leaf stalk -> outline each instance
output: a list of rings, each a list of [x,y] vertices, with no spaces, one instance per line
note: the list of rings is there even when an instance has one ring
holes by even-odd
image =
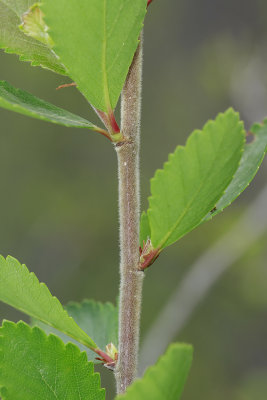
[[[115,117],[114,113],[112,110],[107,113],[103,111],[97,109],[93,107],[94,110],[105,126],[108,131],[107,135],[106,135],[112,142],[116,144],[116,143],[123,142],[124,140],[123,134],[121,132],[120,128],[117,123]]]

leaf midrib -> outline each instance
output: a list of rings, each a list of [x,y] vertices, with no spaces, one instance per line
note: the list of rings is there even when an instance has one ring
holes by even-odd
[[[177,221],[165,236],[158,246],[160,249],[164,248],[164,246],[174,231],[178,226],[181,222],[190,208],[192,204],[195,200],[196,198],[203,186],[206,178],[209,176],[209,171],[212,170],[214,165],[216,161],[216,157],[215,156],[211,166],[205,176],[205,179],[202,179],[202,182],[195,194],[190,201],[184,211],[180,216]],[[223,141],[224,137],[222,137],[219,148],[220,148]],[[213,148],[214,146],[211,140],[212,146]],[[184,146],[184,151],[186,151],[186,149]],[[198,148],[197,146],[197,150],[198,152]]]
[[[36,313],[30,313],[22,307],[20,306],[16,306],[15,308],[20,311],[27,315],[30,315],[31,317],[36,319],[47,325],[48,325],[56,329],[70,337],[89,348],[92,349],[93,347],[91,344],[89,347],[89,341],[86,342],[85,340],[81,339],[78,338],[71,334],[66,330],[63,328],[64,329],[59,329],[56,325],[49,322],[46,319],[40,318],[41,317],[34,314]],[[74,319],[72,317],[68,316],[72,323],[74,322],[77,326],[83,333],[83,334],[87,335],[76,323]],[[4,302],[7,304],[11,304],[12,303],[8,303]],[[91,338],[92,343],[94,343],[92,339]]]
[[[72,323],[73,327],[84,336],[85,334],[86,339],[79,339],[69,332],[68,333],[68,328],[66,329],[63,327],[62,329],[57,327],[55,324],[50,322],[46,319],[36,315],[35,311],[29,311],[22,306],[18,305],[14,305],[12,298],[11,301],[1,300],[6,304],[10,305],[20,311],[56,329],[69,336],[88,347],[92,349],[92,348],[97,347],[96,343],[93,341],[87,333],[83,331],[72,317],[68,315],[67,311],[62,306],[58,299],[49,292],[52,299],[48,299],[50,304],[57,300],[61,308],[60,313],[63,311],[65,317],[69,323]],[[41,293],[44,287],[48,289],[46,285],[41,282],[39,282],[37,278],[33,273],[29,273],[30,276],[36,278],[39,286],[40,292]],[[4,272],[8,275],[6,275],[6,280],[16,274],[16,272],[12,271],[6,271],[4,266]],[[21,267],[28,270],[26,266],[22,263]],[[15,297],[18,301],[20,297],[16,295]],[[5,266],[7,262],[4,258],[4,264]],[[55,305],[52,303],[51,309]],[[1,263],[0,265],[0,273],[1,271]],[[2,261],[0,257],[0,263]]]
[[[63,115],[58,115],[54,113],[52,117],[51,115],[51,121],[56,122],[57,122],[57,117],[61,119],[63,123],[68,124],[76,124],[80,123],[81,125],[79,126],[83,127],[85,126],[92,127],[92,124],[88,121],[79,117],[82,119],[79,121],[75,120],[67,117]],[[48,113],[39,114],[35,111],[25,106],[25,109],[22,105],[10,102],[1,96],[0,97],[0,101],[4,102],[8,105],[14,108],[20,108],[23,112],[26,108],[26,111],[34,116],[38,115],[39,118],[45,120],[49,117]],[[55,112],[52,109],[51,112]],[[52,119],[53,117],[54,119],[53,121]]]

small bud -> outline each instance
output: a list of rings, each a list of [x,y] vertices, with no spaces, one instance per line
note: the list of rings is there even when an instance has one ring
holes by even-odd
[[[143,247],[140,251],[140,257],[139,268],[137,268],[141,271],[143,271],[155,262],[155,261],[158,257],[160,253],[160,249],[156,248],[155,250],[150,239],[149,237],[146,242],[146,244],[143,240]]]
[[[143,247],[142,252],[140,258],[140,262],[141,264],[144,263],[148,255],[152,254],[151,253],[154,249],[152,245],[151,240],[148,238],[146,243],[143,242]]]
[[[110,344],[106,345],[106,351],[107,355],[113,359],[114,360],[116,360],[116,357],[118,353],[118,351],[116,347],[113,343],[108,343]]]

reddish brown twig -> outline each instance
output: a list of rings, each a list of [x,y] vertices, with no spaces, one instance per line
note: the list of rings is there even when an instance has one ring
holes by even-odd
[[[72,86],[76,87],[78,85],[74,82],[67,84],[63,84],[57,87],[56,90],[58,90],[69,87],[74,87]]]

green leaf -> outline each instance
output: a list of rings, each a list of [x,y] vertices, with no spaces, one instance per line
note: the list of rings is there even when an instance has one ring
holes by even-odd
[[[250,131],[252,135],[252,142],[246,144],[244,148],[244,152],[242,156],[240,164],[231,182],[227,188],[225,192],[216,205],[216,209],[211,213],[206,216],[202,222],[209,220],[214,216],[221,212],[235,200],[246,188],[252,180],[256,174],[262,162],[267,149],[267,120],[265,120],[263,125],[256,124],[252,127]]]
[[[169,156],[169,160],[165,164],[163,170],[158,170],[151,182],[151,196],[149,200],[148,218],[151,231],[151,240],[154,248],[163,249],[176,241],[197,226],[218,201],[231,181],[239,165],[244,145],[245,133],[243,126],[239,119],[239,115],[230,109],[223,114],[219,114],[215,121],[209,121],[204,127],[202,131],[194,131],[189,137],[185,146],[178,146],[175,152]]]
[[[62,62],[66,66],[68,73],[79,89],[93,106],[98,109],[107,112],[115,108],[125,80],[138,43],[138,37],[141,31],[146,11],[147,0],[90,0],[77,2],[76,0],[44,0],[41,7],[45,15],[45,20],[50,29],[49,33],[55,44],[54,49]]]
[[[0,48],[2,48],[8,53],[14,53],[20,56],[20,61],[27,61],[31,62],[33,66],[40,66],[51,70],[60,74],[66,74],[64,66],[59,62],[58,58],[52,50],[46,44],[42,43],[34,38],[25,34],[19,27],[22,22],[22,15],[36,2],[31,0],[0,0]]]
[[[51,295],[50,291],[44,283],[40,283],[34,273],[30,273],[26,266],[20,264],[17,260],[9,256],[5,261],[4,257],[0,256],[0,301],[10,305],[34,318],[52,326],[90,348],[98,348],[94,342],[76,323],[63,308],[61,304],[57,298]]]
[[[65,346],[63,342],[54,335],[46,336],[42,330],[36,327],[31,329],[27,324],[20,322],[17,324],[6,321],[0,329],[0,376],[1,396],[2,400],[72,400],[76,399],[83,400],[105,400],[105,390],[100,388],[100,378],[98,373],[94,373],[94,368],[93,363],[88,362],[86,358],[86,353],[81,353],[77,347],[70,343]]]
[[[46,24],[45,24],[43,12],[40,8],[39,3],[37,3],[32,5],[28,11],[22,15],[22,23],[19,27],[25,34],[34,38],[43,43],[51,49],[53,45],[53,42],[48,33],[48,28]]]
[[[4,4],[10,9],[19,17],[21,16],[30,9],[31,6],[36,3],[36,0],[0,0],[3,4]]]
[[[65,308],[67,312],[77,323],[82,330],[93,337],[97,345],[100,349],[105,350],[105,346],[110,343],[113,343],[118,348],[118,309],[112,303],[102,303],[91,300],[85,300],[80,303],[74,303],[74,302],[67,304]],[[44,324],[34,320],[33,324],[37,325],[43,329],[47,333],[56,333],[65,343],[70,341],[69,337]],[[89,360],[96,362],[95,357],[95,353],[90,350],[86,347],[74,340],[71,340],[82,350],[88,351],[87,352]]]
[[[72,113],[55,106],[36,97],[23,90],[15,88],[6,81],[0,81],[0,107],[28,116],[46,121],[69,127],[86,128],[94,130],[98,128],[90,122],[79,116],[72,114]]]
[[[146,212],[142,212],[141,216],[140,225],[140,246],[143,247],[143,242],[145,242],[146,244],[147,239],[151,237],[151,233],[148,216]]]
[[[117,396],[115,400],[179,400],[181,395],[191,366],[193,350],[190,345],[182,344],[171,344],[167,351],[158,361],[155,365],[147,369],[142,379],[136,380],[127,390],[125,394]]]

